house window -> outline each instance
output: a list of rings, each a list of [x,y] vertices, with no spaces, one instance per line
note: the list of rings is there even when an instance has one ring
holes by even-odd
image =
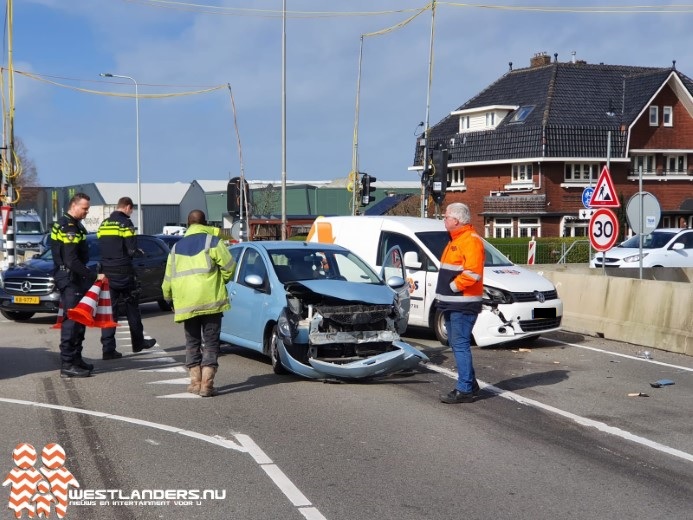
[[[686,169],[686,155],[666,155],[665,158],[665,166],[667,174],[678,174],[685,173]]]
[[[519,236],[524,238],[535,237],[541,237],[540,227],[540,223],[539,218],[520,218],[518,226],[519,230]]]
[[[631,163],[633,174],[639,174],[640,170],[644,174],[654,174],[656,170],[656,164],[654,155],[634,155],[632,158]]]
[[[465,183],[464,174],[464,168],[457,169],[450,169],[448,172],[448,187],[463,187]]]
[[[658,126],[659,122],[659,113],[658,106],[650,106],[649,111],[649,125],[652,126]]]
[[[587,183],[596,182],[599,172],[599,165],[596,163],[566,163],[564,171],[564,179],[566,183]]]
[[[584,221],[572,220],[565,222],[564,227],[564,236],[569,237],[588,237],[588,222]]]
[[[470,116],[464,116],[460,117],[460,132],[466,131],[470,129]]]
[[[530,163],[523,164],[512,164],[512,183],[529,183],[533,181],[532,174],[533,176],[533,165]]]
[[[673,107],[669,106],[664,106],[663,109],[662,116],[662,120],[663,126],[665,126],[669,127],[673,126]]]
[[[495,115],[497,115],[493,112],[489,112],[485,114],[486,120],[486,127],[494,127],[495,125]]]
[[[511,218],[496,218],[493,225],[494,229],[494,238],[509,238],[513,236],[513,228],[512,226],[513,222]]]

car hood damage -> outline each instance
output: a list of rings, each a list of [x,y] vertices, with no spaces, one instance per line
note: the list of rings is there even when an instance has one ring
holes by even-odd
[[[357,284],[333,280],[310,280],[286,284],[287,306],[279,319],[278,328],[280,338],[279,353],[282,363],[291,371],[305,377],[318,379],[333,378],[348,379],[369,378],[413,368],[421,362],[428,362],[427,356],[401,340],[395,326],[401,312],[396,293],[386,285]]]

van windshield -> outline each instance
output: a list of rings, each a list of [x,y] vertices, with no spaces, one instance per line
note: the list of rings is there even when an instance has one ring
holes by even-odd
[[[417,233],[417,236],[438,260],[442,256],[443,250],[449,241],[450,237],[447,231],[435,231],[433,232],[425,232]],[[485,240],[483,240],[485,249],[485,267],[511,266],[514,264],[497,249]]]

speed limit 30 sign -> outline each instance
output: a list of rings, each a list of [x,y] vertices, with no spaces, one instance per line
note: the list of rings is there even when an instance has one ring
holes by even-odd
[[[597,251],[606,251],[615,245],[619,232],[619,228],[618,221],[614,212],[608,209],[602,208],[596,211],[592,216],[589,223],[589,237],[592,247]]]

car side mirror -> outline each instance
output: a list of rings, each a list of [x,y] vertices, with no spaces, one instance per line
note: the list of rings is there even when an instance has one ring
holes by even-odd
[[[671,248],[671,249],[676,251],[681,250],[685,248],[685,246],[682,242],[678,242],[674,244],[673,244]]]
[[[249,274],[243,279],[246,285],[255,289],[259,290],[263,289],[264,281],[260,275],[254,274]]]
[[[405,279],[399,276],[393,276],[389,278],[388,278],[386,282],[389,287],[396,290],[401,288],[407,283]]]
[[[420,269],[423,264],[419,261],[418,254],[414,251],[409,251],[404,253],[404,264],[406,268],[411,269]]]

